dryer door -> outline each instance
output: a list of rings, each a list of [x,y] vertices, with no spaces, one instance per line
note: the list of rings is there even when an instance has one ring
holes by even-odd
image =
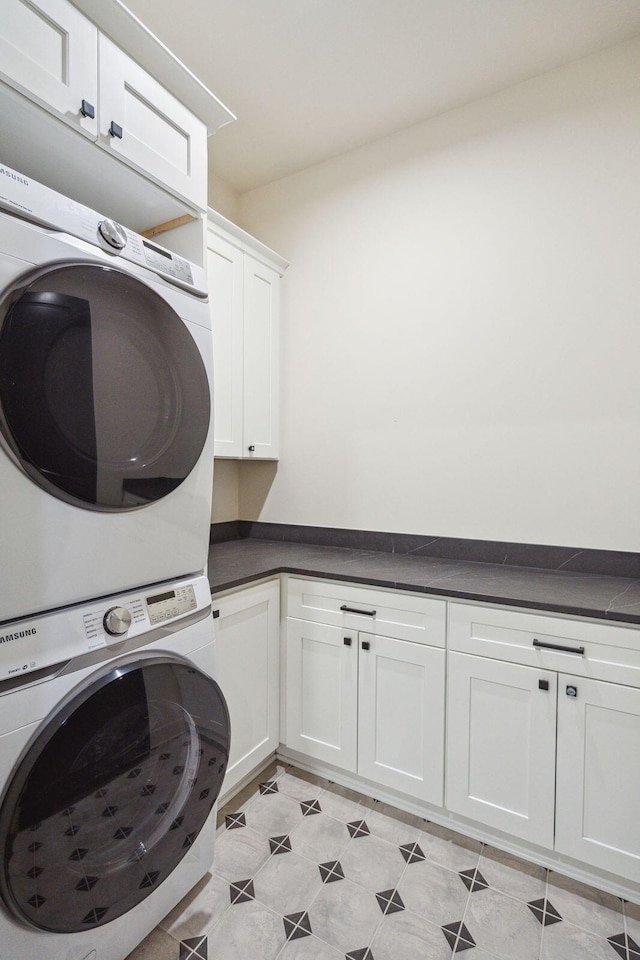
[[[93,263],[67,263],[32,271],[15,284],[0,301],[0,434],[22,468],[37,484],[58,498],[89,509],[121,511],[149,504],[169,494],[187,477],[200,457],[208,434],[211,406],[207,374],[199,351],[184,322],[158,293],[136,278],[117,269]]]
[[[69,933],[104,924],[129,911],[166,880],[189,850],[210,815],[221,786],[228,758],[230,733],[228,708],[217,684],[185,659],[168,655],[124,660],[89,679],[46,721],[25,752],[7,788],[0,809],[0,835],[4,852],[0,891],[7,908],[23,922],[45,931]]]

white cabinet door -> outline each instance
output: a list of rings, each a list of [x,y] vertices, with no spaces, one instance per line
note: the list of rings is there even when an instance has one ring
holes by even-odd
[[[415,797],[441,806],[443,801],[444,753],[444,683],[445,651],[416,643],[359,633],[359,662],[358,773],[376,782],[396,789]]]
[[[640,689],[575,676],[559,675],[558,715],[556,851],[640,883]]]
[[[279,292],[280,278],[277,272],[245,254],[244,322],[244,455],[258,458],[277,459],[279,454]]]
[[[221,798],[230,793],[233,787],[276,750],[279,742],[279,582],[271,582],[231,594],[214,602],[214,608],[220,615],[215,619],[216,639],[216,677],[228,704],[231,721],[231,752]]]
[[[357,671],[358,665],[357,634],[349,634],[336,627],[296,620],[289,617],[287,622],[286,667],[286,745],[292,749],[355,773],[357,760]]]
[[[239,249],[218,236],[210,228],[207,232],[207,268],[210,308],[213,336],[214,366],[214,455],[239,458],[243,452],[243,299],[244,273],[244,255]]]
[[[96,137],[98,128],[98,33],[96,27],[66,0],[38,0],[34,4],[26,0],[3,0],[0,22],[0,77],[31,99],[36,100],[91,136]],[[88,113],[94,112],[93,118],[82,114],[83,99]]]
[[[205,210],[207,200],[207,135],[205,125],[159,83],[106,37],[100,33],[99,49],[100,143],[176,193]]]
[[[551,848],[553,844],[556,716],[556,674],[534,668],[452,652],[448,659],[447,762],[446,806],[452,811],[525,840]]]

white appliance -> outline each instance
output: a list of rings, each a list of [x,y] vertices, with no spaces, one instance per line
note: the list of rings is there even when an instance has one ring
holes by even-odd
[[[0,164],[0,622],[142,585],[202,572],[207,558],[213,462],[211,418],[212,339],[204,270],[93,211]]]
[[[0,838],[2,853],[0,877],[0,950],[3,960],[122,960],[157,924],[212,866],[216,804],[229,753],[229,715],[223,695],[214,680],[214,635],[209,586],[204,576],[123,594],[6,626],[0,634]]]

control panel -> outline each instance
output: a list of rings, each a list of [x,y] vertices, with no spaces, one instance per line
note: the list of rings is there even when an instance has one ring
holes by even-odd
[[[115,645],[118,652],[122,643],[150,634],[150,639],[157,635],[158,628],[175,621],[177,630],[181,619],[197,610],[207,611],[211,604],[210,586],[206,577],[201,576],[185,580],[175,581],[146,590],[111,597],[71,607],[37,617],[0,625],[0,695],[2,694],[1,681],[77,657],[83,654]]]
[[[101,216],[90,208],[58,194],[49,188],[6,167],[0,166],[0,208],[85,241],[106,251],[115,257],[120,257],[146,268],[201,297],[207,297],[206,275],[203,268],[154,243],[115,221]]]

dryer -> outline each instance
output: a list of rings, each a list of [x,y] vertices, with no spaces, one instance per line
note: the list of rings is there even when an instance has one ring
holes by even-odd
[[[0,600],[0,622],[134,587],[200,572],[206,567],[213,465],[212,408],[212,339],[204,270],[130,230],[0,164]]]
[[[1,631],[0,684],[0,940],[2,960],[121,960],[140,942],[211,867],[215,834],[215,806],[229,754],[229,715],[224,698],[215,681],[214,634],[208,581],[200,577],[171,582],[148,591],[134,591],[13,624]]]

